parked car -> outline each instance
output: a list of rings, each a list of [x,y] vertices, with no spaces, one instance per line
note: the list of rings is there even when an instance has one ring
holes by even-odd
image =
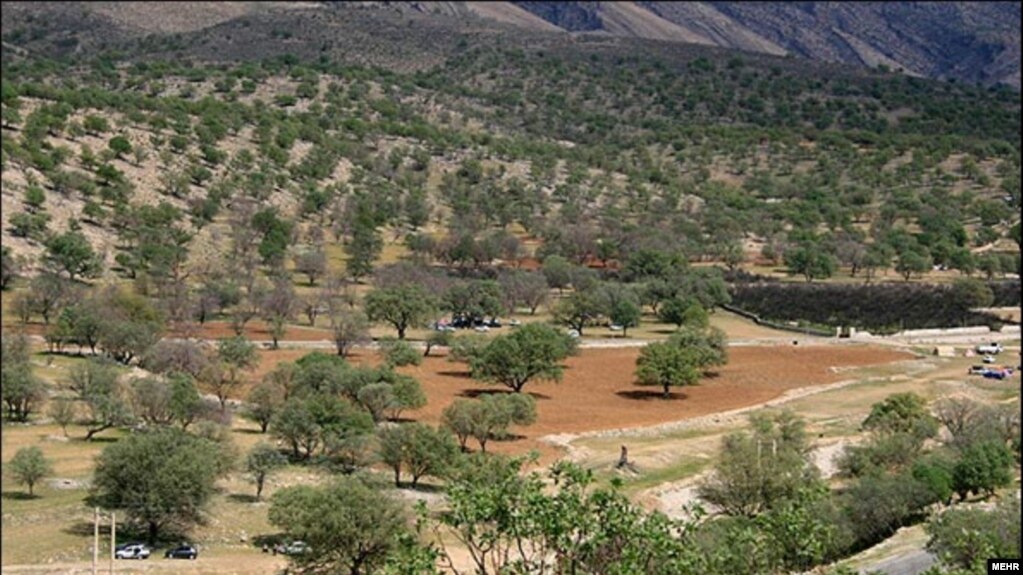
[[[1002,370],[995,370],[991,369],[993,370],[988,370],[983,373],[983,377],[987,378],[992,379],[1004,380],[1007,376],[1006,372]]]
[[[508,321],[508,325],[512,327],[517,327],[521,325],[521,321],[517,319],[511,319]]]
[[[115,558],[120,559],[145,559],[149,558],[151,551],[143,544],[129,544],[119,550],[117,550],[115,546]]]
[[[165,558],[172,559],[186,559],[195,560],[199,554],[197,550],[193,545],[182,544],[165,552]]]
[[[479,325],[473,329],[477,332],[484,333],[490,331],[490,327],[486,325]]]
[[[982,362],[988,364],[993,364],[996,360],[995,356],[990,355],[986,355],[982,357]]]
[[[309,545],[302,541],[294,541],[289,543],[277,545],[275,549],[277,553],[288,555],[298,555],[310,551]]]
[[[567,335],[572,338],[578,338],[580,337],[580,333],[578,330],[574,329],[570,329],[567,331]]]
[[[115,553],[127,547],[132,546],[145,545],[141,542],[136,541],[134,542],[128,542],[117,544],[115,548]]]
[[[976,352],[983,354],[997,354],[1005,350],[1000,343],[996,342],[992,342],[989,344],[984,344],[976,346]]]
[[[988,368],[982,365],[973,365],[968,370],[968,374],[973,375],[982,375],[987,372]]]

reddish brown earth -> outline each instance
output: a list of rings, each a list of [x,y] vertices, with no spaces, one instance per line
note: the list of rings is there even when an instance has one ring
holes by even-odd
[[[729,350],[730,362],[715,375],[705,379],[698,385],[675,390],[669,400],[661,399],[661,388],[643,387],[634,384],[635,361],[639,353],[639,348],[584,349],[578,356],[567,359],[563,381],[559,383],[544,382],[527,384],[525,391],[537,398],[538,418],[534,425],[516,430],[521,439],[491,444],[496,452],[523,453],[531,449],[539,449],[546,460],[557,454],[554,448],[537,440],[544,435],[652,425],[765,403],[792,389],[833,383],[849,377],[832,371],[830,367],[854,367],[888,363],[912,358],[912,354],[873,346],[841,345],[803,347],[779,346],[734,347]],[[464,364],[450,362],[444,357],[429,357],[419,366],[400,369],[421,381],[428,398],[428,405],[406,416],[432,424],[439,424],[442,410],[457,398],[474,396],[482,392],[500,392],[507,388],[482,384],[470,378]],[[260,376],[281,361],[293,361],[307,354],[308,350],[261,351],[262,362],[254,377]],[[378,357],[365,350],[349,359],[354,363],[378,363]]]

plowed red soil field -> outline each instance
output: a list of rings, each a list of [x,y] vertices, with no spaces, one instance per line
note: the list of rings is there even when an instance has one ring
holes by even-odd
[[[698,385],[674,390],[671,399],[661,399],[661,388],[641,387],[634,384],[635,361],[639,354],[639,348],[585,349],[567,360],[563,382],[528,383],[524,390],[537,398],[538,418],[534,425],[514,430],[520,437],[510,441],[490,443],[487,449],[508,453],[524,453],[531,449],[539,449],[546,459],[555,453],[552,447],[537,440],[544,435],[652,425],[759,404],[776,398],[791,389],[833,383],[849,377],[829,368],[866,366],[911,359],[911,354],[886,348],[856,345],[796,346],[776,345],[729,348],[730,362],[715,375],[706,378]],[[442,410],[457,398],[475,396],[481,393],[505,391],[503,387],[485,385],[470,378],[465,364],[449,362],[445,357],[427,357],[420,366],[401,368],[403,372],[414,376],[421,382],[428,397],[428,405],[405,416],[431,424],[439,424]],[[306,354],[308,350],[263,351],[257,376],[271,369],[280,361],[293,361]],[[353,363],[377,363],[378,359],[370,351],[350,358]]]

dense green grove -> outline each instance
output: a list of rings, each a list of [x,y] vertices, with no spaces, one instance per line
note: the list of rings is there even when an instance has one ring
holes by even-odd
[[[946,285],[924,284],[851,284],[794,284],[778,282],[750,283],[736,283],[730,291],[733,305],[767,319],[806,322],[812,325],[852,327],[877,333],[888,333],[902,330],[974,325],[987,325],[999,329],[1002,322],[993,316],[972,311],[976,308],[1017,306],[1021,300],[1020,284],[1018,280],[988,283],[976,278],[964,279]]]

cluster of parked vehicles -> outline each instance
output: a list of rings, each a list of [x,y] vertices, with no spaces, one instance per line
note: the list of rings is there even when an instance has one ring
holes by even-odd
[[[123,543],[115,547],[114,556],[117,559],[137,559],[141,560],[148,559],[152,552],[145,544],[134,542]],[[186,559],[195,560],[198,556],[198,551],[195,546],[188,544],[182,544],[169,549],[165,552],[164,557],[170,559]]]
[[[458,329],[473,329],[478,332],[485,332],[491,329],[505,326],[499,319],[495,318],[456,316],[450,320],[443,320],[435,322],[431,327],[437,331],[445,331],[452,332]],[[520,325],[519,320],[512,319],[507,322],[507,325],[513,327]]]
[[[992,343],[978,345],[975,349],[976,353],[983,354],[981,360],[984,365],[973,365],[968,370],[968,374],[973,375],[980,375],[986,378],[1002,380],[1013,375],[1014,371],[1011,367],[1005,367],[992,365],[997,361],[996,356],[1004,350],[1003,346],[997,342],[990,342]]]
[[[968,370],[968,374],[975,375],[980,375],[986,378],[1002,380],[1013,375],[1014,371],[1012,368],[1008,367],[977,365],[973,365]]]

